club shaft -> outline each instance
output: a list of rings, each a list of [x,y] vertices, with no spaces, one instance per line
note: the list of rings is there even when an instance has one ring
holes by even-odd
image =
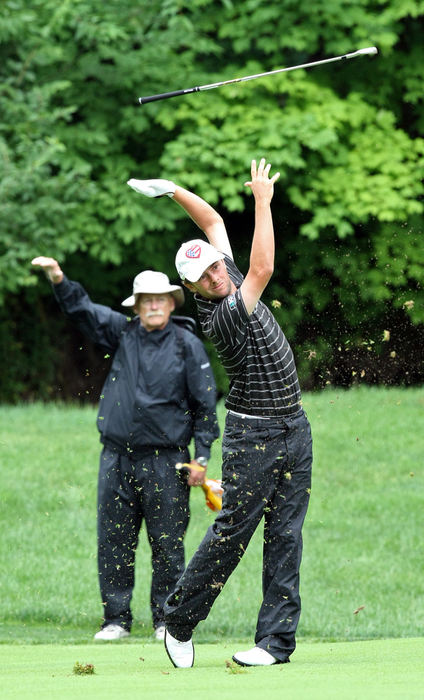
[[[138,98],[139,103],[142,104],[188,94],[195,92],[210,90],[227,85],[256,79],[259,78],[300,69],[304,69],[320,65],[337,61],[346,60],[357,57],[361,55],[372,55],[377,53],[377,49],[373,46],[368,48],[359,50],[355,52],[339,56],[290,67],[282,68],[266,72],[242,77],[205,85],[169,92],[143,97]]]

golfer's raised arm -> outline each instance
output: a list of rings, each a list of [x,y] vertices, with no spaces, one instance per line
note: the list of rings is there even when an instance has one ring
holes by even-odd
[[[203,199],[191,192],[175,184],[174,182],[162,179],[139,180],[132,178],[126,182],[135,191],[148,197],[157,197],[168,196],[172,198],[181,206],[197,225],[206,235],[210,243],[220,251],[228,255],[232,258],[233,256],[226,229],[222,217]]]
[[[253,311],[272,275],[274,270],[274,258],[275,252],[274,231],[270,204],[272,199],[274,182],[278,179],[280,173],[276,173],[273,177],[269,178],[270,165],[262,158],[257,167],[255,159],[251,164],[251,180],[244,184],[250,187],[255,198],[255,226],[251,249],[249,270],[240,288],[241,293],[247,310],[249,314]]]
[[[177,185],[176,187],[173,199],[181,206],[208,238],[209,243],[222,252],[233,258],[232,252],[228,236],[224,222],[221,216],[215,209],[199,196]]]

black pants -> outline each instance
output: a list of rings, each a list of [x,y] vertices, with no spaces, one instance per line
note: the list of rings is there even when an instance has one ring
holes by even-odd
[[[164,602],[184,570],[184,552],[183,541],[189,520],[189,488],[183,476],[175,468],[175,463],[189,460],[188,450],[162,450],[132,459],[104,446],[101,456],[98,485],[98,567],[101,596],[104,608],[104,626],[113,623],[118,624],[130,631],[132,622],[130,606],[135,580],[135,556],[141,524],[144,519],[152,554],[152,568],[145,572],[146,577],[152,574],[151,589],[151,608],[154,627],[163,622],[163,608]]]
[[[222,510],[207,532],[198,549],[165,605],[165,618],[170,634],[183,641],[190,638],[192,631],[199,621],[206,618],[216,597],[241,558],[263,515],[265,520],[263,558],[263,600],[258,617],[255,639],[256,645],[268,651],[281,661],[285,661],[295,648],[295,634],[300,616],[299,573],[302,551],[302,528],[308,505],[311,485],[312,441],[309,422],[302,411],[294,417],[282,420],[259,420],[227,415],[223,443],[223,479],[224,493]],[[250,593],[246,590],[246,603]]]

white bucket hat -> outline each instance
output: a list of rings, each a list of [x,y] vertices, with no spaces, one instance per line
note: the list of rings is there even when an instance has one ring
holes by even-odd
[[[197,282],[203,273],[210,265],[219,260],[224,259],[224,254],[219,251],[213,246],[201,239],[195,239],[181,245],[176,255],[175,264],[179,275],[182,280],[187,280],[190,282]]]
[[[168,276],[164,273],[148,270],[139,273],[134,279],[133,284],[133,295],[124,300],[120,305],[127,307],[133,307],[136,302],[135,295],[140,293],[153,294],[161,294],[170,293],[174,298],[177,307],[182,306],[184,302],[184,291],[179,285],[171,285]]]

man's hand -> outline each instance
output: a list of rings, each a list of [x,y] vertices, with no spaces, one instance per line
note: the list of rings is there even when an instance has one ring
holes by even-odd
[[[203,467],[199,464],[193,459],[188,466],[189,472],[187,482],[189,486],[201,486],[205,482],[206,472],[207,467]]]
[[[63,279],[64,274],[60,267],[58,263],[54,258],[41,256],[34,258],[31,262],[32,266],[40,267],[44,272],[47,278],[54,284],[59,284]]]
[[[137,192],[149,197],[158,197],[166,195],[172,198],[175,192],[176,186],[172,181],[161,179],[139,180],[133,178],[127,181],[127,184]]]
[[[262,157],[257,168],[256,160],[251,161],[251,180],[244,184],[252,189],[255,199],[255,226],[251,249],[249,270],[240,288],[241,293],[247,311],[249,315],[253,312],[274,271],[274,260],[275,250],[274,233],[271,209],[271,201],[274,189],[274,183],[280,175],[278,171],[272,178],[268,178],[271,164],[266,164],[266,160]]]
[[[251,165],[251,181],[244,182],[245,186],[250,187],[254,195],[256,201],[266,204],[270,203],[273,196],[273,186],[275,181],[280,177],[280,173],[278,172],[271,178],[269,178],[269,172],[271,168],[271,163],[266,164],[265,157],[260,160],[258,167],[256,164],[256,160],[252,160]]]

